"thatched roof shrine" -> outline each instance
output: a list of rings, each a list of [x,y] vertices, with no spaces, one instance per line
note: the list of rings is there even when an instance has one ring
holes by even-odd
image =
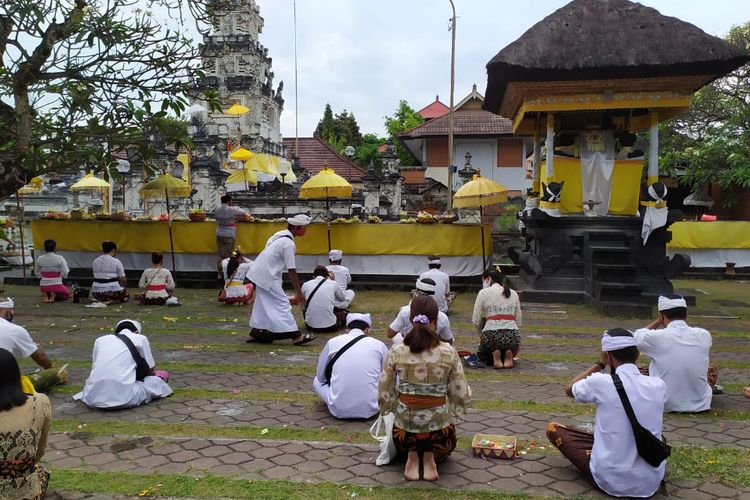
[[[692,24],[661,14],[655,9],[626,0],[574,0],[530,28],[522,36],[499,52],[487,65],[488,79],[484,109],[515,119],[514,128],[522,127],[524,104],[531,100],[555,96],[608,93],[604,101],[632,98],[634,93],[661,93],[656,99],[664,99],[665,108],[674,108],[674,114],[688,105],[690,95],[702,86],[750,61],[750,53],[706,33]],[[645,100],[655,100],[653,94]],[[624,97],[617,93],[631,93]]]

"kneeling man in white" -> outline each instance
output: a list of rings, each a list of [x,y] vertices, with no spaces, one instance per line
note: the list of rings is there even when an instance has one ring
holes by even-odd
[[[134,320],[122,320],[116,326],[114,335],[104,335],[96,340],[93,348],[92,371],[85,383],[83,391],[75,395],[73,399],[82,401],[88,406],[101,409],[118,409],[134,407],[148,403],[154,399],[169,396],[173,392],[169,385],[160,377],[154,375],[155,363],[148,340],[141,332],[141,324]],[[147,373],[142,378],[138,376],[137,363],[128,341],[133,345],[136,354],[144,360],[148,367]]]
[[[333,417],[345,419],[369,418],[379,413],[377,398],[378,381],[386,359],[388,351],[384,343],[369,336],[372,322],[370,314],[349,313],[347,317],[347,332],[329,340],[321,352],[313,385],[316,392],[327,406]]]

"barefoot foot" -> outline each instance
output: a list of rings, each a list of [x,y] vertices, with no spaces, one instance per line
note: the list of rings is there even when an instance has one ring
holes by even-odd
[[[408,481],[415,481],[419,480],[419,459],[417,451],[409,451],[404,471],[404,479]]]
[[[506,369],[508,369],[513,368],[514,364],[513,363],[513,356],[512,352],[508,350],[504,352],[504,362],[502,363],[502,367]]]
[[[423,479],[430,482],[437,481],[439,478],[437,467],[434,456],[433,452],[424,452],[424,474]]]
[[[503,363],[501,359],[501,353],[498,349],[492,352],[493,358],[493,367],[494,369],[498,369],[503,368]]]

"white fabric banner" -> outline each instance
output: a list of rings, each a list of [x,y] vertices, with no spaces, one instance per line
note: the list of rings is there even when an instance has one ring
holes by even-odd
[[[595,131],[581,134],[580,151],[582,174],[582,198],[585,212],[589,215],[605,216],[608,212],[611,192],[611,181],[614,164],[614,139],[611,131]],[[590,200],[599,203],[590,209],[585,203]]]

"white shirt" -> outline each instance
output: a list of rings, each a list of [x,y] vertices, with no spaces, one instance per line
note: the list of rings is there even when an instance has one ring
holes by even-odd
[[[337,284],[338,284],[342,291],[346,291],[349,283],[351,283],[351,275],[349,270],[346,266],[334,264],[326,267],[330,272],[334,273],[334,277]]]
[[[707,373],[709,361],[709,352],[712,345],[711,334],[706,330],[689,326],[685,321],[676,320],[670,322],[664,329],[654,330],[643,328],[634,332],[638,348],[642,353],[650,358],[649,375],[661,378],[667,385],[667,400],[664,411],[698,412],[710,409],[712,398],[712,389],[707,382]]]
[[[38,347],[34,342],[26,329],[19,325],[14,324],[0,317],[0,347],[10,352],[16,359],[27,358],[37,351]]]
[[[229,258],[222,259],[222,267],[223,273],[226,278],[224,287],[226,296],[231,298],[236,297],[244,297],[248,295],[248,290],[244,285],[244,281],[250,270],[253,263],[251,260],[243,257],[243,262],[239,264],[232,276],[227,276],[228,268]]]
[[[284,272],[290,269],[296,269],[295,258],[295,254],[296,248],[293,235],[287,228],[276,233],[269,238],[264,249],[257,257],[248,275],[248,279],[253,282],[256,286],[269,291],[274,286],[281,287],[282,283],[282,276]]]
[[[334,311],[335,303],[345,300],[344,294],[335,281],[319,276],[318,276],[302,284],[301,289],[307,301],[307,310],[305,316],[305,321],[308,326],[315,328],[326,328],[335,325],[337,321]],[[309,301],[310,295],[322,280],[325,281],[315,293],[314,297]]]
[[[448,312],[448,306],[445,295],[450,292],[450,279],[447,273],[435,268],[433,268],[419,275],[419,281],[425,278],[429,278],[435,281],[436,285],[435,293],[433,297],[437,303],[440,311],[444,312]]]
[[[126,344],[114,335],[105,335],[96,339],[93,350],[91,372],[85,383],[82,393],[82,400],[89,406],[100,408],[113,408],[127,405],[138,395],[140,390],[136,382],[136,364]],[[124,329],[121,333],[127,336],[147,363],[150,368],[154,368],[155,364],[148,340],[144,335],[133,333]]]
[[[166,298],[170,296],[170,292],[175,289],[175,283],[169,269],[165,268],[148,268],[144,270],[139,281],[139,288],[146,289],[145,294],[146,298]],[[158,290],[148,290],[148,286],[156,287],[161,286],[165,286],[166,288]]]
[[[339,357],[333,367],[329,389],[325,392],[327,397],[325,401],[332,415],[337,418],[368,418],[378,413],[378,382],[388,354],[388,350],[384,343],[371,337],[366,337],[355,344]],[[325,384],[325,369],[330,359],[343,347],[356,337],[363,335],[362,330],[354,329],[347,333],[336,336],[327,342],[320,355],[317,368],[315,385]]]
[[[92,264],[92,271],[94,280],[91,288],[91,292],[110,292],[124,290],[118,281],[99,283],[96,279],[107,279],[125,277],[125,272],[121,261],[108,254],[103,254],[96,258]]]
[[[246,214],[247,212],[239,207],[231,206],[227,204],[222,204],[216,209],[215,214],[217,222],[216,236],[234,238],[236,235],[236,216],[242,214]]]
[[[409,319],[411,302],[407,305],[402,307],[394,320],[390,325],[390,329],[398,333],[392,340],[394,344],[398,344],[403,343],[403,338],[412,330],[413,326]],[[450,328],[450,321],[447,315],[439,310],[437,321],[436,332],[442,341],[449,342],[454,338]]]
[[[657,491],[665,474],[666,461],[654,468],[638,455],[631,425],[610,375],[602,372],[594,373],[573,385],[572,390],[576,401],[596,404],[596,413],[593,448],[591,454],[590,467],[593,478],[601,489],[612,496],[649,497]],[[666,399],[666,385],[660,378],[641,375],[635,364],[623,364],[616,369],[638,422],[658,438],[661,438],[664,406]]]
[[[53,252],[49,252],[38,256],[35,260],[35,274],[40,277],[40,286],[61,285],[63,279],[67,278],[69,273],[69,269],[65,258]],[[57,273],[58,277],[44,277],[42,273]]]

